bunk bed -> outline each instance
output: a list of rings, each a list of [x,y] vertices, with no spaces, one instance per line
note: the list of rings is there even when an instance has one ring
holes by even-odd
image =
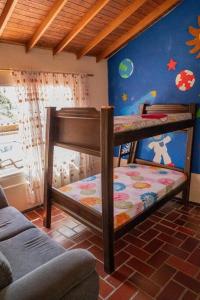
[[[168,105],[159,104],[155,105],[142,105],[139,116],[133,116],[113,117],[113,107],[102,107],[100,112],[93,108],[64,108],[58,111],[54,108],[47,108],[46,142],[45,159],[44,204],[45,209],[44,224],[47,228],[51,226],[51,206],[54,202],[76,219],[102,234],[104,251],[104,268],[107,273],[114,271],[114,241],[123,235],[147,217],[154,211],[182,191],[183,204],[187,205],[189,200],[191,158],[195,117],[195,105],[167,104]],[[54,145],[91,155],[99,156],[101,160],[101,174],[96,175],[58,189],[52,187],[53,159]],[[185,165],[183,169],[157,164],[136,158],[138,140],[178,130],[184,130],[187,135],[187,141]],[[113,168],[113,152],[114,146],[120,146],[129,142],[131,146],[128,152],[128,165],[120,168],[120,160],[124,153],[120,152],[118,168]]]

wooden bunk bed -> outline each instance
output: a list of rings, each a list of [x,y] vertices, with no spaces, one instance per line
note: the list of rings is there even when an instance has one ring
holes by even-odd
[[[103,107],[100,112],[93,108],[64,108],[58,111],[54,108],[47,108],[46,146],[45,155],[44,207],[45,207],[44,225],[49,228],[51,225],[51,206],[53,202],[58,205],[76,219],[102,234],[104,251],[104,268],[107,273],[114,271],[114,241],[126,233],[136,225],[145,219],[154,211],[182,191],[184,204],[187,205],[189,199],[191,158],[195,117],[195,104],[188,105],[168,104],[169,105],[158,104],[156,105],[141,105],[141,114],[166,114],[169,116],[186,114],[187,117],[180,119],[169,119],[168,122],[161,122],[148,126],[148,123],[143,125],[147,127],[137,127],[125,126],[125,130],[119,130],[118,126],[114,122],[113,107]],[[113,181],[114,176],[113,169],[113,152],[114,146],[120,146],[127,143],[131,143],[128,161],[130,163],[138,163],[141,165],[162,167],[186,175],[185,180],[179,183],[176,187],[171,189],[158,201],[148,207],[128,221],[117,227],[114,227]],[[53,159],[54,146],[57,146],[92,155],[101,157],[101,190],[101,202],[102,212],[97,211],[65,194],[62,191],[52,187]],[[137,145],[138,140],[162,134],[180,130],[184,130],[187,135],[186,159],[184,169],[179,169],[142,160],[136,159]],[[123,128],[123,119],[121,124]],[[129,167],[136,167],[135,165]]]

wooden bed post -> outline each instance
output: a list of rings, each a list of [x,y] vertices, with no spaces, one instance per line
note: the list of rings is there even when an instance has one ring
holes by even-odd
[[[104,257],[104,268],[107,273],[110,273],[114,271],[114,224],[113,201],[113,149],[114,145],[113,122],[113,107],[103,107],[101,110],[101,131],[100,135],[101,139],[101,178],[102,200],[102,221],[103,235]]]
[[[187,207],[189,204],[190,191],[191,175],[191,166],[192,160],[191,162],[192,153],[193,139],[194,131],[194,127],[191,127],[187,129],[187,142],[186,155],[186,159],[185,163],[184,172],[187,176],[187,181],[186,186],[183,191],[182,198],[185,206]],[[191,112],[193,116],[193,120],[194,118],[195,120],[196,108],[195,104],[190,104],[189,107],[189,112]]]
[[[53,172],[53,162],[54,142],[53,144],[54,138],[54,130],[55,132],[54,123],[54,117],[56,109],[55,107],[49,107],[47,108],[46,129],[45,150],[44,174],[44,189],[43,193],[44,197],[44,212],[45,210],[44,216],[43,223],[46,228],[50,228],[51,224],[51,191]]]

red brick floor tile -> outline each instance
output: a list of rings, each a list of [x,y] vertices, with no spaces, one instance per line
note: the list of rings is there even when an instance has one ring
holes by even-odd
[[[179,225],[177,225],[174,223],[168,221],[164,219],[162,220],[161,220],[160,224],[164,225],[173,229],[174,229]]]
[[[146,243],[146,242],[140,239],[129,234],[128,234],[124,236],[123,239],[128,242],[139,247],[143,247]]]
[[[160,287],[154,283],[154,282],[149,279],[148,279],[144,276],[138,273],[134,273],[129,279],[133,284],[141,289],[149,295],[153,297],[155,297],[158,293],[160,289]]]
[[[184,226],[186,223],[186,221],[181,218],[177,219],[173,222],[177,225]]]
[[[184,214],[183,219],[190,223],[194,224],[199,225],[200,219],[200,218],[196,218],[196,217],[190,215],[186,215],[186,217]]]
[[[26,212],[25,215],[28,219],[32,221],[37,219],[41,217],[40,216],[36,211],[28,211],[30,212]]]
[[[93,233],[89,230],[86,229],[86,230],[80,233],[75,235],[73,238],[74,241],[78,243],[90,238],[92,235],[93,237]]]
[[[127,281],[121,285],[111,296],[109,296],[108,300],[128,300],[132,299],[133,295],[136,294],[137,290],[130,282]]]
[[[153,268],[147,264],[141,261],[134,257],[130,259],[127,263],[127,265],[132,267],[132,268],[148,277],[154,272],[154,268]]]
[[[200,300],[197,295],[200,294],[200,244],[200,207],[191,204],[188,210],[182,204],[176,201],[170,201],[127,234],[115,242],[115,246],[116,270],[113,274],[109,275],[104,271],[102,241],[100,236],[56,207],[52,206],[52,224],[50,229],[43,228],[43,209],[40,207],[28,213],[33,223],[57,242],[68,249],[82,248],[87,249],[97,257],[96,269],[101,279],[99,300],[106,300],[110,299],[117,300],[191,300],[196,299]],[[68,238],[58,231],[63,228],[67,230],[72,230],[73,236]],[[167,286],[172,290],[175,284],[175,294],[169,299],[165,298],[168,291]],[[182,292],[180,297],[177,295]],[[160,291],[156,292],[160,287]]]
[[[159,268],[168,258],[169,256],[170,255],[160,250],[156,252],[147,262],[151,265],[156,268]]]
[[[170,221],[175,221],[180,215],[180,214],[176,212],[172,212],[168,214],[165,216],[165,220],[166,219]]]
[[[192,223],[187,222],[184,226],[185,227],[190,229],[194,231],[194,236],[196,236],[196,232],[197,234],[200,230],[200,226]]]
[[[137,295],[133,297],[132,300],[153,300],[153,298],[149,296],[148,296],[144,293],[140,291],[136,294]]]
[[[69,239],[65,237],[61,234],[57,234],[59,235],[54,235],[56,236],[52,237],[54,240],[55,241],[61,245],[65,248],[67,249],[73,246],[74,246],[75,243],[70,239]]]
[[[163,286],[173,277],[176,272],[176,270],[168,265],[164,264],[151,276],[151,280],[157,284],[161,286]]]
[[[154,226],[154,230],[155,229],[159,231],[163,232],[167,234],[172,235],[175,233],[175,230],[172,229],[166,226],[159,224],[158,224]]]
[[[142,260],[143,261],[147,260],[150,256],[150,254],[142,249],[142,248],[137,247],[131,244],[129,244],[124,250],[134,256]]]
[[[108,275],[104,270],[104,264],[98,260],[96,262],[96,268],[97,272],[99,275],[100,276],[104,279],[104,278],[108,276]]]
[[[126,247],[128,243],[122,239],[120,239],[116,241],[114,246],[115,250],[115,254],[116,253],[121,250],[125,248]]]
[[[42,219],[44,216],[44,211],[43,207],[38,207],[38,208],[34,210],[37,214],[39,214]]]
[[[99,247],[102,248],[103,243],[102,242],[102,238],[98,237],[100,236],[94,235],[90,238],[89,237],[89,241]]]
[[[73,249],[76,248],[76,249],[79,248],[86,249],[90,248],[92,244],[90,244],[92,243],[87,240],[86,240],[82,242],[81,242],[77,244],[77,243],[72,247]]]
[[[36,226],[40,228],[44,227],[43,226],[43,220],[39,218],[38,219],[32,220],[32,223]]]
[[[160,248],[164,243],[164,242],[156,238],[153,239],[153,240],[146,245],[143,249],[148,252],[152,254]]]
[[[174,279],[184,286],[188,287],[190,289],[195,292],[195,293],[200,294],[200,281],[196,280],[197,279],[192,278],[185,274],[181,272],[179,272],[175,275]]]
[[[176,229],[179,231],[187,234],[192,236],[195,235],[195,232],[191,229],[181,226],[180,226]]]
[[[86,226],[82,224],[80,224],[73,228],[74,231],[78,233],[83,232],[86,228]]]
[[[146,220],[140,224],[138,225],[137,225],[136,229],[143,231],[146,231],[147,230],[155,224],[155,222],[151,221],[147,219],[148,220]]]
[[[200,217],[200,207],[198,206],[194,207],[193,207],[191,211],[193,214]]]
[[[177,232],[174,234],[174,238],[175,237],[182,240],[188,239],[186,238],[189,236],[181,232]]]
[[[51,221],[52,223],[63,220],[63,221],[66,220],[66,216],[64,214],[60,213],[60,214],[53,216],[52,215]]]
[[[188,260],[189,262],[199,267],[200,269],[200,250],[199,248],[195,250],[191,255]]]
[[[159,231],[150,228],[150,229],[146,231],[141,235],[140,234],[139,238],[148,242],[150,241],[159,234]]]
[[[122,265],[122,266],[106,278],[106,282],[107,281],[114,286],[117,287],[123,282],[125,282],[134,271],[129,267],[126,265]]]
[[[181,248],[185,250],[185,251],[192,252],[199,244],[200,246],[200,241],[194,238],[190,237],[188,237],[181,246]]]
[[[72,229],[65,226],[61,226],[58,230],[58,232],[65,236],[65,237],[69,238],[77,234],[72,230]]]
[[[159,233],[161,234],[157,236],[157,238],[163,241],[171,244],[177,246],[179,246],[182,242],[181,240],[174,237],[170,235],[163,233]]]
[[[162,251],[163,250],[168,253],[174,255],[183,259],[186,259],[188,257],[189,253],[185,251],[180,248],[177,247],[170,244],[166,244],[162,247]]]
[[[114,288],[109,284],[102,279],[100,278],[99,284],[100,286],[100,290],[99,292],[101,297],[104,298],[108,297],[111,292],[112,292]]]
[[[159,223],[162,219],[154,215],[151,215],[148,219],[154,222]]]
[[[124,263],[130,258],[130,254],[122,250],[123,251],[118,252],[115,256],[115,266],[118,267],[122,264]]]
[[[144,232],[135,228],[134,228],[130,230],[129,233],[130,234],[136,237],[143,233]]]
[[[198,273],[199,269],[198,267],[191,264],[186,261],[182,260],[182,259],[175,256],[171,256],[167,261],[168,264],[173,267],[185,273],[190,276],[194,277]]]
[[[92,246],[92,247],[88,249],[96,258],[103,262],[103,250],[95,246]]]
[[[184,290],[184,288],[179,284],[173,281],[170,281],[167,285],[162,291],[157,298],[157,300],[169,300],[173,299],[175,300],[179,299],[179,297],[183,294]]]
[[[67,218],[63,223],[63,225],[69,227],[71,229],[72,229],[79,225],[76,220],[69,219]]]
[[[165,217],[166,214],[160,211],[157,211],[153,213],[153,216],[157,216],[157,217],[161,218]]]
[[[187,290],[183,296],[182,300],[196,300],[198,296],[192,292],[188,290],[188,292]]]

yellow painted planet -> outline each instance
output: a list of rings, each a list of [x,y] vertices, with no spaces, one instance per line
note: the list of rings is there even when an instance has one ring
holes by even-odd
[[[122,95],[122,99],[124,102],[128,100],[128,96],[127,93],[123,93]]]

